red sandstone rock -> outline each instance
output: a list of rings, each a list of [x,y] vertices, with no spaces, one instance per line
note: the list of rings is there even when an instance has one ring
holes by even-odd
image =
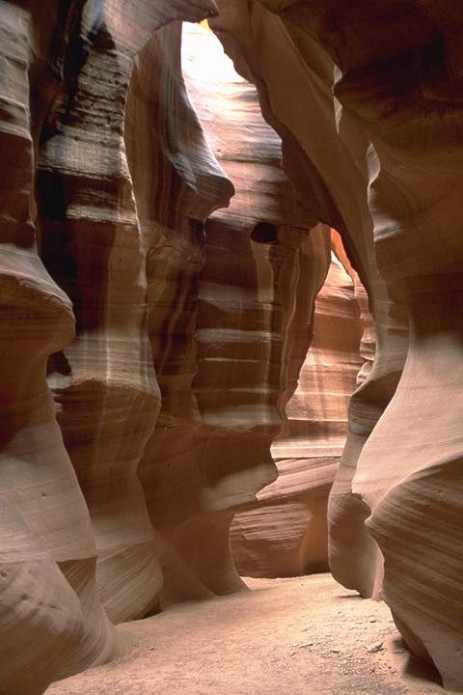
[[[250,4],[239,1],[219,4],[222,10],[214,25],[237,64],[261,85],[262,108],[288,141],[288,172],[303,156],[311,161],[306,170],[314,191],[324,190],[325,218],[338,229],[368,292],[377,332],[377,352],[372,368],[351,399],[348,438],[330,501],[330,556],[333,573],[344,584],[366,594],[382,591],[407,642],[417,654],[430,658],[437,665],[447,688],[463,688],[461,659],[462,589],[453,547],[461,545],[461,493],[459,440],[451,433],[460,415],[456,392],[459,382],[460,296],[462,243],[459,235],[461,83],[456,38],[462,32],[456,2],[362,2],[302,2],[270,0]],[[407,313],[411,322],[410,345],[404,325]],[[452,408],[443,406],[451,392]],[[310,128],[303,116],[310,113]],[[371,538],[378,540],[381,555]]]
[[[56,115],[56,132],[49,134],[40,148],[38,167],[38,205],[41,222],[42,254],[49,270],[72,299],[77,323],[76,339],[67,349],[50,360],[49,379],[58,407],[58,420],[91,516],[98,556],[97,579],[101,599],[112,622],[138,618],[158,608],[162,598],[162,577],[154,534],[137,471],[145,447],[153,431],[160,405],[160,393],[154,371],[146,325],[147,270],[150,239],[145,237],[143,191],[144,183],[130,158],[133,148],[126,154],[124,131],[134,99],[126,106],[128,89],[132,95],[140,66],[154,56],[144,44],[168,46],[161,56],[163,72],[155,77],[155,89],[172,90],[160,116],[171,124],[172,158],[179,158],[171,176],[177,185],[185,183],[186,201],[195,204],[195,192],[189,191],[190,163],[199,153],[191,131],[178,129],[190,112],[191,121],[196,119],[184,101],[182,90],[169,80],[170,53],[175,54],[178,30],[161,27],[178,16],[197,17],[198,8],[185,9],[179,4],[159,6],[141,2],[129,8],[123,4],[100,11],[87,5],[82,16],[82,26],[65,65],[71,71],[65,103]],[[155,151],[163,145],[148,131],[135,132],[146,151],[146,136]],[[159,205],[173,209],[177,201],[159,193]],[[142,88],[149,91],[154,74]]]
[[[122,640],[115,635],[96,596],[94,580],[96,552],[87,510],[57,424],[51,396],[45,381],[47,357],[73,340],[74,324],[70,301],[46,271],[38,256],[34,225],[34,145],[29,120],[31,76],[40,69],[51,40],[53,24],[44,27],[39,14],[26,7],[2,2],[0,13],[2,31],[0,87],[2,93],[0,120],[3,172],[1,184],[1,285],[2,343],[1,380],[2,408],[0,448],[2,489],[1,654],[0,688],[3,693],[40,693],[55,674],[73,661],[82,667],[121,654]]]
[[[166,601],[230,591],[240,587],[227,544],[230,521],[275,473],[268,452],[293,391],[311,339],[312,303],[329,267],[324,224],[338,228],[349,257],[367,291],[378,343],[373,363],[368,355],[349,406],[348,435],[329,502],[330,562],[334,577],[365,595],[382,593],[411,649],[436,663],[447,688],[462,689],[462,639],[460,419],[462,241],[459,233],[461,189],[461,9],[456,0],[356,0],[352,2],[275,0],[162,1],[72,0],[64,3],[0,2],[0,137],[2,160],[0,210],[1,414],[0,447],[2,504],[0,690],[7,695],[41,693],[51,679],[119,655],[125,649],[106,612],[114,621],[142,616]],[[178,20],[215,14],[214,26],[239,71],[256,86],[263,115],[281,137],[284,166],[305,205],[300,206],[279,165],[281,143],[260,118],[255,89],[241,81],[197,83],[197,110],[211,141],[206,143],[180,77]],[[309,520],[297,502],[289,508],[301,535]],[[236,198],[224,213],[232,189],[212,151],[236,186]],[[300,554],[320,558],[316,542]],[[372,341],[369,328],[360,348],[364,355]],[[227,105],[229,124],[218,104]]]
[[[366,552],[376,556],[377,548],[370,535],[363,528],[369,509],[351,490],[351,480],[362,448],[395,388],[404,362],[408,342],[405,312],[396,289],[393,296],[377,271],[372,234],[372,218],[367,203],[368,168],[371,158],[367,139],[358,132],[351,116],[340,110],[332,95],[334,68],[331,58],[310,36],[299,30],[297,23],[288,25],[256,3],[252,5],[237,0],[219,5],[221,15],[211,23],[240,70],[258,84],[263,113],[282,136],[285,167],[311,209],[341,233],[350,258],[367,290],[378,337],[374,367],[351,401],[349,431],[330,505],[330,564],[334,577],[370,596],[377,580],[376,563],[362,561]]]
[[[276,476],[269,450],[308,346],[312,300],[326,272],[328,247],[326,234],[320,226],[309,232],[314,225],[308,214],[297,204],[293,190],[279,167],[280,142],[261,117],[255,90],[234,72],[215,37],[203,29],[190,27],[185,35],[184,68],[188,89],[212,150],[237,190],[227,210],[214,212],[205,224],[203,239],[201,223],[212,206],[213,199],[194,225],[186,217],[189,208],[177,211],[175,232],[168,227],[174,223],[156,213],[156,219],[167,231],[162,265],[153,255],[152,305],[150,327],[155,364],[163,400],[157,428],[147,447],[140,471],[153,523],[161,538],[165,576],[164,600],[227,593],[242,587],[230,555],[228,529],[234,512],[253,501],[257,491]],[[171,314],[173,296],[179,311]],[[225,202],[218,196],[215,207]]]
[[[3,168],[1,207],[2,419],[0,448],[2,485],[1,684],[2,693],[41,693],[51,678],[121,655],[125,643],[112,628],[100,601],[101,596],[114,620],[143,614],[158,601],[159,575],[152,549],[154,538],[135,471],[147,436],[154,426],[157,393],[144,330],[144,256],[124,150],[123,129],[124,104],[134,55],[158,26],[179,16],[196,17],[214,10],[210,4],[162,3],[147,14],[147,3],[106,6],[79,2],[41,7],[31,3],[1,3],[2,49],[0,130]],[[72,298],[77,321],[77,339],[69,346],[75,332],[71,302],[46,271],[38,255],[33,222],[39,223],[39,248],[48,270]],[[66,451],[45,379],[49,354],[49,383],[55,390],[60,424],[77,476]],[[34,148],[40,166],[34,197]],[[94,578],[98,556],[99,596]]]
[[[353,281],[359,281],[347,260],[340,254],[352,277],[333,253],[329,272],[324,285],[315,302],[312,343],[300,371],[297,389],[286,407],[286,420],[283,431],[272,447],[272,454],[279,472],[277,480],[258,493],[258,505],[236,516],[231,529],[231,539],[236,561],[241,573],[250,576],[287,576],[328,570],[328,544],[327,511],[328,494],[335,476],[346,438],[348,401],[353,391],[362,361],[359,350],[362,331],[359,306],[356,300]],[[337,243],[333,248],[339,252],[339,237],[334,233]]]

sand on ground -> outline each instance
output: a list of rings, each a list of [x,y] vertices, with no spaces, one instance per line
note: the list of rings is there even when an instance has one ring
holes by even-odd
[[[367,695],[441,695],[447,692],[439,685],[437,672],[411,658],[401,641],[386,604],[371,600],[364,600],[336,583],[329,574],[282,579],[245,579],[250,591],[210,600],[176,605],[153,617],[119,626],[132,643],[132,652],[121,659],[52,684],[45,695],[352,695],[360,693]]]

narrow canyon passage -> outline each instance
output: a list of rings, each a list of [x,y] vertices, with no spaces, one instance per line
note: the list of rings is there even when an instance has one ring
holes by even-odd
[[[194,695],[335,695],[463,692],[463,352],[463,64],[461,0],[50,0],[0,0],[0,553],[0,695],[87,694]]]
[[[252,430],[255,448],[266,423],[268,430],[266,439],[277,474],[276,480],[256,490],[256,500],[246,500],[246,508],[238,507],[229,531],[234,560],[240,574],[265,577],[288,576],[328,570],[327,496],[335,477],[346,439],[349,397],[359,384],[358,371],[367,372],[374,357],[374,333],[365,290],[348,260],[337,232],[313,221],[313,211],[303,206],[282,166],[282,141],[262,116],[257,87],[239,74],[209,25],[184,23],[182,33],[182,70],[186,88],[211,150],[236,190],[228,207],[212,212],[205,226],[205,263],[199,277],[197,330],[198,370],[191,384],[203,419],[228,434],[237,459],[244,455],[245,440],[239,433]],[[249,458],[249,479],[264,467],[254,456]],[[219,469],[218,455],[210,468]],[[262,459],[269,458],[269,451],[262,450]],[[237,464],[229,461],[229,471]]]
[[[309,351],[300,361],[295,392],[279,406],[284,428],[272,445],[272,457],[278,469],[277,479],[257,492],[257,500],[235,516],[229,533],[237,569],[260,578],[243,578],[250,590],[228,596],[166,606],[161,614],[117,627],[129,640],[133,651],[122,659],[53,684],[47,691],[51,695],[171,695],[178,692],[187,695],[353,695],[360,692],[369,695],[444,694],[437,671],[412,657],[400,637],[386,605],[344,589],[327,574],[305,574],[328,569],[327,500],[346,439],[348,402],[361,367],[367,374],[374,357],[375,337],[364,288],[347,258],[338,235],[332,229],[329,264],[318,251],[302,271],[310,276],[286,295],[278,294],[278,272],[282,272],[273,244],[290,249],[300,245],[301,225],[312,226],[303,215],[291,230],[298,213],[283,200],[290,187],[279,167],[280,141],[261,117],[256,88],[236,73],[219,42],[206,25],[184,24],[182,42],[183,73],[188,91],[211,149],[236,189],[229,208],[212,213],[206,225],[205,264],[200,274],[197,331],[199,367],[193,383],[200,406],[205,391],[211,396],[211,383],[219,390],[211,415],[229,399],[230,406],[220,425],[230,427],[225,418],[233,416],[232,432],[241,402],[232,392],[245,383],[246,360],[237,359],[231,347],[218,358],[208,343],[219,332],[211,306],[223,314],[237,314],[236,341],[247,342],[246,331],[255,339],[256,307],[262,312],[260,322],[266,326],[268,308],[296,301],[294,325],[297,332],[310,323],[313,335],[299,349]],[[249,229],[258,276],[243,271],[243,263],[248,263]],[[233,250],[236,266],[230,258],[222,276],[217,273],[224,247]],[[226,383],[220,379],[220,359],[229,371]],[[322,230],[316,228],[308,232],[316,244]],[[311,319],[314,290],[322,284]],[[304,254],[310,258],[310,237],[306,237]],[[276,327],[287,339],[288,323]],[[264,373],[259,376],[267,384],[270,375]],[[299,262],[293,252],[291,262]]]
[[[117,662],[93,669],[50,686],[46,695],[257,695],[439,695],[446,692],[437,684],[438,674],[424,664],[410,659],[392,622],[388,608],[384,603],[361,599],[353,592],[346,591],[327,574],[281,579],[244,579],[252,591],[199,603],[195,602],[173,606],[158,616],[119,627],[132,641],[133,653]]]

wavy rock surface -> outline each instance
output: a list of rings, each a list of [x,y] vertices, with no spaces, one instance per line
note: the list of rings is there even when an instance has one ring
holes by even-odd
[[[140,471],[152,519],[164,551],[165,601],[234,591],[242,586],[230,556],[229,527],[234,512],[255,498],[255,493],[276,475],[270,455],[270,445],[279,428],[285,402],[294,388],[296,375],[308,345],[313,298],[326,272],[328,251],[326,231],[316,226],[296,202],[294,192],[279,166],[280,141],[262,119],[255,90],[234,72],[214,36],[201,27],[184,29],[184,70],[187,86],[210,145],[236,190],[228,210],[212,212],[203,229],[202,223],[213,204],[196,213],[185,205],[178,212],[174,227],[184,229],[183,237],[174,237],[168,226],[174,223],[156,213],[157,224],[162,224],[164,266],[154,263],[150,328],[155,363],[163,399],[157,428],[147,447]],[[215,179],[211,180],[203,193],[212,192]],[[171,302],[175,301],[179,311],[172,315]],[[223,205],[223,193],[214,206]]]
[[[91,516],[98,554],[97,577],[101,599],[112,622],[139,618],[160,606],[162,590],[162,577],[154,534],[137,471],[145,446],[153,432],[160,405],[160,392],[155,376],[146,324],[147,267],[146,256],[150,250],[145,227],[140,228],[143,191],[138,177],[132,182],[125,144],[127,94],[140,72],[151,57],[144,44],[176,46],[175,33],[161,26],[179,16],[201,17],[209,6],[187,9],[180,4],[155,6],[141,2],[132,6],[87,4],[71,36],[70,52],[63,57],[66,93],[46,120],[54,125],[42,130],[38,167],[38,200],[43,258],[51,273],[72,300],[76,317],[76,340],[65,350],[53,356],[49,366],[49,379],[58,408],[58,420]],[[173,122],[189,115],[187,104],[182,103],[182,92],[169,82],[169,52],[161,55],[163,73],[156,75],[156,89],[172,90],[160,116]],[[189,179],[186,169],[197,155],[196,142],[174,128],[169,134],[175,147],[184,140],[188,145],[182,167],[172,179],[175,185]],[[149,129],[132,133],[145,143],[147,133],[154,154],[163,146]],[[159,205],[174,209],[178,200],[159,190]],[[148,90],[154,78],[148,77],[143,89]],[[194,204],[195,191],[189,194]]]
[[[460,201],[461,57],[457,37],[462,35],[457,3],[416,0],[409,2],[301,2],[268,0],[251,4],[240,2],[220,3],[222,11],[214,25],[237,63],[260,83],[264,111],[281,123],[293,154],[302,149],[321,176],[335,210],[326,207],[330,222],[341,232],[351,259],[366,286],[376,326],[378,348],[373,366],[351,400],[348,439],[330,502],[331,564],[336,578],[366,594],[382,591],[407,642],[415,652],[434,661],[448,688],[463,688],[461,649],[462,604],[461,559],[454,549],[461,546],[461,488],[459,439],[456,433],[459,405],[461,312],[459,306],[463,246],[459,232]],[[405,329],[405,314],[410,316],[410,344]],[[310,113],[311,129],[303,117]],[[312,174],[316,187],[321,180]],[[371,538],[376,538],[381,555]]]
[[[283,420],[313,333],[313,301],[330,265],[326,224],[339,230],[349,258],[367,291],[378,347],[371,360],[372,329],[365,331],[360,351],[366,359],[349,406],[348,436],[329,501],[330,563],[335,578],[366,595],[383,593],[410,648],[436,664],[448,688],[463,689],[461,547],[462,490],[460,425],[462,249],[460,229],[461,173],[461,9],[455,0],[313,0],[193,0],[133,0],[69,0],[0,2],[0,140],[3,164],[0,179],[1,430],[0,689],[5,695],[42,693],[51,679],[121,655],[126,646],[110,622],[144,616],[168,601],[227,592],[241,588],[228,546],[231,517],[254,503],[257,492],[277,473],[268,452]],[[235,76],[219,81],[219,58],[206,59],[208,78],[202,79],[191,60],[186,79],[208,141],[188,99],[180,68],[180,21],[215,14],[214,27],[238,69],[256,88]],[[308,515],[293,506],[294,526],[307,529]],[[291,476],[282,478],[278,485],[292,496]],[[304,207],[279,165],[281,156]],[[259,108],[282,140],[261,119]],[[198,56],[198,27],[192,38]]]
[[[287,404],[283,432],[272,446],[272,455],[278,469],[278,479],[257,493],[258,503],[251,509],[236,515],[231,530],[232,547],[239,571],[246,576],[291,576],[328,570],[328,542],[327,511],[328,495],[336,474],[346,437],[348,401],[355,387],[358,373],[363,362],[359,351],[363,328],[354,286],[359,280],[344,257],[349,274],[333,252],[330,268],[324,284],[315,302],[312,343],[300,371],[297,389]],[[333,231],[333,250],[339,252],[339,236]]]
[[[145,257],[125,153],[123,126],[126,96],[135,55],[157,28],[176,17],[200,18],[214,10],[210,3],[131,3],[75,1],[38,7],[35,3],[0,3],[2,41],[0,133],[4,171],[1,183],[2,422],[0,448],[2,485],[1,654],[1,693],[40,693],[51,679],[121,655],[126,643],[114,630],[101,603],[114,621],[141,616],[159,603],[160,573],[154,550],[154,538],[136,468],[160,406],[145,326],[146,288]],[[56,410],[45,378],[55,394]]]
[[[96,597],[94,577],[96,554],[88,513],[56,421],[52,398],[46,383],[46,367],[49,354],[62,348],[73,339],[74,322],[70,301],[48,274],[38,256],[34,222],[34,147],[30,119],[31,76],[42,67],[44,56],[52,41],[52,32],[31,9],[2,2],[0,16],[2,37],[0,133],[4,171],[1,183],[1,272],[2,360],[1,364],[2,422],[0,444],[2,502],[1,601],[1,662],[0,689],[4,694],[41,692],[52,677],[70,664],[84,666],[102,661],[121,652],[121,647]],[[50,6],[48,19],[55,19]]]
[[[378,273],[372,234],[373,222],[367,199],[368,177],[373,155],[367,137],[357,127],[353,117],[342,109],[338,101],[333,101],[333,77],[336,69],[330,56],[296,20],[290,24],[268,11],[260,3],[219,2],[220,14],[211,23],[238,68],[257,84],[264,115],[282,137],[285,169],[301,192],[307,205],[318,212],[319,218],[340,232],[350,260],[356,269],[368,294],[377,335],[377,347],[374,365],[350,402],[349,433],[330,500],[330,565],[335,578],[365,595],[372,595],[379,577],[376,566],[377,546],[363,526],[370,509],[351,490],[352,479],[362,448],[394,392],[405,360],[408,342],[406,310],[398,290],[389,288]]]
[[[180,61],[181,25],[171,25],[153,36],[138,58],[129,96],[126,125],[126,140],[147,257],[148,295],[148,331],[162,402],[157,428],[147,442],[139,470],[152,522],[156,529],[164,572],[163,602],[210,592],[202,578],[199,558],[196,567],[183,556],[192,550],[195,558],[204,544],[204,533],[223,535],[223,525],[207,518],[196,524],[198,501],[207,485],[198,474],[196,437],[200,418],[192,385],[197,356],[196,341],[199,274],[205,260],[203,224],[211,210],[227,203],[234,190],[208,148],[198,121],[189,101],[183,80]],[[179,549],[180,541],[172,540],[163,528],[179,517],[186,526],[183,542],[186,549]],[[210,560],[225,574],[233,574],[233,568],[225,557],[217,557],[217,546],[211,543]],[[142,134],[148,134],[149,148]]]

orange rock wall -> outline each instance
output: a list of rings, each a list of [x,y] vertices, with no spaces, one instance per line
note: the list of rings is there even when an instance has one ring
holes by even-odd
[[[136,471],[147,439],[153,430],[160,401],[146,328],[146,256],[124,141],[126,99],[136,55],[156,29],[177,18],[200,18],[214,10],[210,3],[136,3],[70,1],[63,3],[1,2],[0,134],[2,151],[1,208],[1,373],[2,415],[0,444],[2,504],[0,687],[1,693],[40,693],[52,679],[115,658],[128,648],[110,622],[142,616],[159,605],[162,582],[154,533]]]
[[[447,688],[462,689],[461,478],[460,407],[461,279],[461,9],[455,0],[313,0],[159,0],[69,0],[44,3],[0,0],[0,139],[2,159],[0,178],[0,409],[0,469],[2,516],[0,562],[0,691],[6,695],[42,693],[52,679],[115,658],[129,648],[113,624],[155,612],[167,602],[234,591],[243,588],[230,552],[229,529],[234,514],[271,508],[288,499],[293,537],[284,543],[290,563],[301,571],[325,566],[323,503],[345,426],[340,408],[353,384],[355,368],[332,372],[335,395],[328,407],[310,372],[315,363],[319,374],[323,341],[333,344],[320,296],[319,327],[313,317],[313,303],[330,267],[328,226],[339,230],[348,257],[367,292],[377,346],[372,360],[373,330],[367,325],[358,349],[359,313],[366,317],[366,301],[355,275],[336,279],[352,317],[339,354],[366,358],[349,403],[347,437],[328,503],[329,563],[335,578],[364,595],[383,595],[412,651],[436,663]],[[215,15],[212,25],[241,76],[218,77],[219,58],[208,60],[206,79],[194,70],[200,54],[198,28],[181,69],[181,21]],[[309,427],[300,492],[293,444],[300,422]],[[284,425],[273,454],[283,473],[279,479],[269,448]],[[303,364],[315,329],[314,353]]]
[[[349,403],[349,433],[329,503],[330,562],[333,575],[348,587],[358,589],[362,595],[383,595],[406,641],[416,654],[434,661],[448,689],[463,688],[462,662],[458,655],[462,640],[461,527],[461,449],[456,422],[460,415],[459,378],[461,322],[460,291],[463,246],[459,232],[460,218],[461,24],[459,5],[453,1],[357,0],[353,2],[274,0],[250,3],[234,0],[218,3],[222,12],[212,24],[238,67],[259,85],[263,111],[283,138],[287,171],[300,181],[301,162],[305,162],[306,183],[324,203],[323,219],[340,231],[349,256],[368,292],[377,336],[376,358]]]
[[[164,291],[159,277],[153,278],[150,329],[154,358],[162,395],[162,404],[157,427],[147,446],[139,469],[153,523],[162,545],[165,601],[226,593],[243,588],[229,550],[229,525],[235,512],[254,501],[256,492],[274,478],[277,472],[270,456],[270,444],[280,429],[285,403],[292,391],[309,342],[312,303],[328,267],[329,231],[316,223],[298,203],[293,190],[280,168],[280,141],[261,117],[256,90],[234,72],[214,35],[201,27],[184,27],[183,69],[186,86],[209,143],[236,190],[229,207],[212,212],[205,224],[189,225],[179,246],[178,223],[170,235],[163,266],[153,257],[153,267],[169,279]],[[178,310],[172,312],[174,300]]]
[[[42,693],[50,680],[114,658],[129,648],[113,624],[152,613],[167,602],[237,590],[243,587],[228,547],[231,517],[277,474],[269,452],[309,344],[313,300],[328,270],[329,236],[315,214],[302,208],[280,167],[280,142],[260,116],[256,91],[241,80],[236,92],[222,95],[231,107],[238,96],[234,141],[216,112],[217,137],[232,144],[220,167],[186,92],[180,61],[181,18],[201,18],[215,10],[210,2],[121,3],[108,1],[49,3],[42,9],[34,3],[0,3],[2,46],[0,134],[5,175],[2,179],[2,363],[2,529],[0,689],[3,693]],[[226,214],[213,211],[227,206],[234,190],[227,174],[235,179],[236,201]],[[214,82],[207,86],[209,97],[218,87]]]
[[[257,495],[258,503],[235,517],[231,530],[231,539],[237,565],[242,574],[250,576],[291,576],[315,572],[328,571],[328,539],[327,510],[328,496],[338,468],[347,433],[348,401],[356,385],[357,375],[364,362],[360,353],[360,343],[365,328],[354,286],[359,279],[341,253],[342,263],[335,254],[341,241],[333,230],[331,263],[324,285],[315,301],[312,343],[300,371],[296,390],[286,406],[283,430],[272,446],[271,452],[278,470],[278,477],[273,483],[259,491]]]

